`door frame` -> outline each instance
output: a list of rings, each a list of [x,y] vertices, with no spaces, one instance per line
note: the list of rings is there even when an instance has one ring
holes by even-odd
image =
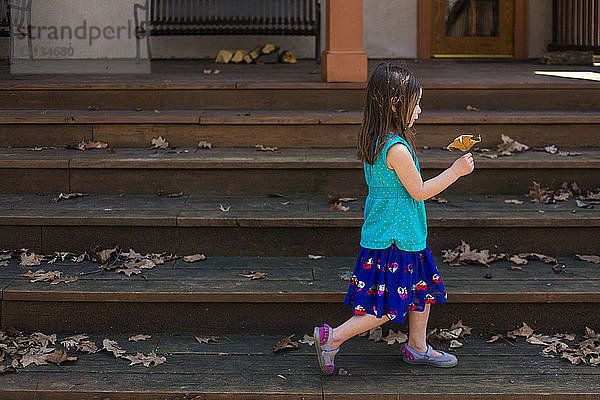
[[[432,21],[433,0],[417,0],[418,17],[417,24],[417,47],[418,59],[431,59]],[[528,59],[528,0],[514,0],[514,31],[513,58],[516,60],[524,60]]]

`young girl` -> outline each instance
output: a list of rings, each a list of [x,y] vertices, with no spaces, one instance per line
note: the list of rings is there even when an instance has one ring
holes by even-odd
[[[358,158],[363,161],[365,177],[369,190],[365,205],[358,258],[344,303],[353,306],[353,316],[335,329],[326,324],[314,328],[315,348],[321,369],[326,375],[334,372],[334,357],[343,342],[360,333],[376,327],[390,320],[402,323],[408,313],[409,337],[407,344],[402,345],[402,359],[409,364],[423,364],[450,368],[458,363],[456,357],[440,350],[434,350],[426,342],[427,322],[431,303],[445,303],[447,296],[442,280],[426,242],[427,231],[424,201],[440,193],[459,178],[472,172],[474,168],[472,154],[468,153],[456,160],[451,167],[432,179],[422,182],[419,163],[413,148],[414,134],[410,129],[421,111],[419,104],[422,93],[421,85],[417,78],[407,69],[388,63],[381,63],[368,81],[366,103],[358,146]]]

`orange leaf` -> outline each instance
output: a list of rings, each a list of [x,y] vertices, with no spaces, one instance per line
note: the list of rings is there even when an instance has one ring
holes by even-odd
[[[459,137],[455,138],[453,142],[446,147],[449,151],[451,146],[458,149],[462,151],[467,151],[476,143],[481,142],[481,137],[479,134],[479,140],[474,140],[472,139],[473,135],[469,135],[463,134],[465,135],[460,135]]]

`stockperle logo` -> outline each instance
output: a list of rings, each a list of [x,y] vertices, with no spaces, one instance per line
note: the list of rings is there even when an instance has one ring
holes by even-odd
[[[37,39],[50,41],[55,40],[77,40],[86,41],[89,46],[93,46],[94,42],[98,40],[108,40],[133,39],[133,30],[132,23],[129,19],[126,25],[110,26],[112,25],[100,26],[89,24],[85,18],[81,24],[74,27],[70,25],[52,26],[42,26],[31,25],[31,37],[33,40]],[[27,39],[27,28],[23,27],[14,27],[13,33],[17,39]]]

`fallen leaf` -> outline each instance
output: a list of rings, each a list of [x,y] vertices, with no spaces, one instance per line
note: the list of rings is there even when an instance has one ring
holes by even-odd
[[[345,206],[341,204],[343,203],[335,203],[330,207],[330,211],[347,211],[351,208],[349,206]]]
[[[526,337],[527,338],[533,334],[533,329],[528,326],[525,322],[523,322],[523,326],[519,328],[509,332],[505,335],[509,338],[516,338],[516,336]]]
[[[255,147],[257,150],[262,151],[276,151],[279,149],[276,147],[264,147],[263,145],[259,144],[258,143]]]
[[[279,340],[273,348],[273,352],[275,352],[289,348],[299,348],[299,346],[297,342],[291,340],[291,338],[295,335],[293,334],[290,335]]]
[[[313,335],[309,335],[305,333],[302,339],[299,340],[300,343],[309,344],[307,345],[312,346],[314,343],[314,337]]]
[[[27,252],[23,252],[20,256],[21,260],[20,263],[20,267],[24,267],[40,265],[42,260],[44,259],[44,255],[39,255],[32,252],[30,254]]]
[[[220,206],[219,209],[224,212],[228,212],[230,210],[231,206],[230,204],[226,209],[220,202]]]
[[[452,348],[459,348],[463,346],[463,343],[462,343],[457,340],[454,339],[450,341],[450,343],[449,347]]]
[[[451,147],[458,149],[462,151],[467,151],[475,144],[481,142],[481,137],[479,134],[479,139],[477,140],[472,139],[473,135],[467,134],[463,134],[454,139],[452,143],[451,143],[446,147],[449,151]]]
[[[153,352],[149,353],[147,356],[141,353],[137,352],[136,356],[130,355],[126,355],[121,357],[130,360],[129,366],[138,364],[142,364],[146,367],[155,366],[166,362],[166,358],[162,356],[158,356]]]
[[[217,341],[217,339],[220,337],[216,336],[195,336],[196,340],[201,344],[203,343],[208,344],[210,340]]]
[[[122,355],[126,353],[126,351],[120,347],[116,341],[113,341],[109,339],[105,338],[103,341],[103,350],[107,350],[108,352],[112,352],[115,357],[122,357]]]
[[[402,343],[406,342],[408,340],[408,336],[399,330],[396,334],[392,329],[390,329],[388,335],[385,337],[380,338],[386,341],[388,345],[394,344],[395,342]]]
[[[465,107],[466,110],[471,111],[479,111],[479,109],[477,107],[467,104]]]
[[[505,258],[506,254],[502,253],[498,254],[493,254],[486,250],[477,251],[476,249],[471,250],[470,245],[461,240],[461,245],[454,249],[446,249],[442,250],[443,257],[443,261],[453,266],[457,266],[462,264],[475,263],[483,264],[488,267],[490,262],[500,259]]]
[[[547,255],[536,253],[520,253],[519,252],[518,257],[523,258],[534,258],[538,259],[538,260],[548,264],[555,264],[557,263],[557,259],[553,257]]]
[[[591,263],[600,264],[600,256],[594,255],[583,255],[575,254],[576,257],[581,260]]]
[[[528,263],[528,260],[525,258],[519,257],[519,255],[514,255],[509,258],[509,261],[514,262],[514,263],[519,265],[523,265]]]
[[[452,324],[452,327],[451,325],[450,330],[454,330],[458,328],[462,329],[461,334],[460,332],[459,337],[464,337],[464,335],[471,335],[471,332],[472,328],[468,326],[463,325],[461,318],[457,323]]]
[[[530,148],[527,145],[520,143],[506,135],[501,134],[501,143],[497,147],[499,156],[509,156],[513,154],[513,152],[520,152],[528,150]]]
[[[183,257],[184,261],[189,262],[193,262],[198,261],[205,260],[208,258],[203,254],[198,254],[197,252],[197,254],[185,256]]]
[[[139,341],[143,341],[147,339],[151,338],[151,335],[148,335],[141,334],[133,336],[128,339],[130,341],[135,341],[135,342]]]
[[[56,364],[60,364],[61,362],[68,361],[73,361],[77,360],[77,356],[68,356],[66,352],[63,350],[55,350],[55,351],[46,355],[46,360],[52,362]]]
[[[439,204],[448,203],[448,199],[447,201],[446,199],[439,197],[434,196],[430,198],[427,200],[434,202],[441,203]]]
[[[265,278],[263,277],[267,274],[265,273],[253,271],[247,271],[246,274],[239,274],[240,276],[247,277],[253,279],[258,279]]]
[[[308,257],[310,259],[320,259],[325,257],[322,255],[315,255],[309,254]]]
[[[212,149],[212,144],[206,141],[200,141],[197,147],[200,148],[205,148]]]
[[[505,202],[503,203],[510,204],[523,204],[523,201],[515,199],[508,199],[503,201]]]
[[[160,149],[166,149],[169,147],[169,143],[166,140],[166,139],[161,136],[157,137],[159,138],[154,138],[151,140],[152,144],[151,148]]]
[[[548,188],[549,187],[542,188],[538,182],[534,181],[532,183],[532,187],[529,193],[525,195],[532,198],[531,201],[533,203],[546,203],[549,199],[552,193]]]

